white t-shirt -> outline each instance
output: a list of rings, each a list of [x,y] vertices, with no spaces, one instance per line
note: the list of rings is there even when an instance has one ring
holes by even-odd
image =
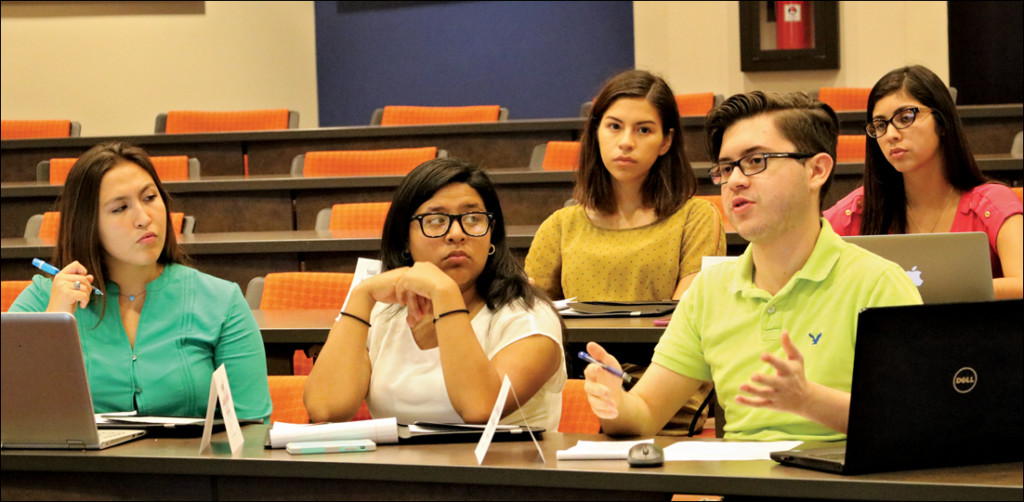
[[[461,418],[451,404],[445,385],[438,348],[420,350],[406,322],[407,310],[396,311],[386,304],[377,304],[372,312],[367,344],[371,366],[371,376],[369,390],[366,400],[370,413],[374,418],[395,417],[399,423],[408,424],[417,421],[430,421],[448,423],[463,423]],[[494,311],[486,306],[472,319],[471,325],[486,355],[490,359],[510,344],[528,336],[540,335],[549,337],[562,347],[561,325],[556,313],[541,301],[537,301],[532,309],[518,301]],[[550,431],[556,431],[561,413],[561,391],[568,376],[563,356],[561,366],[528,402],[520,401],[526,421],[531,427],[543,427]],[[518,410],[503,418],[500,423],[522,425],[524,421]]]

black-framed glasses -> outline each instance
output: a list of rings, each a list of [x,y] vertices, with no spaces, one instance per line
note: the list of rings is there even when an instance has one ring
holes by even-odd
[[[885,135],[889,124],[896,128],[901,130],[906,128],[913,124],[918,114],[922,112],[921,108],[917,107],[905,107],[895,112],[889,120],[879,118],[875,118],[865,126],[865,131],[868,136],[876,139]]]
[[[721,185],[727,181],[734,168],[739,168],[742,173],[746,176],[752,176],[763,172],[767,167],[767,160],[771,158],[780,158],[803,159],[812,157],[816,154],[796,152],[759,152],[749,154],[735,161],[714,163],[709,172],[712,182],[716,185]]]
[[[453,221],[458,221],[464,234],[474,237],[482,237],[490,231],[494,218],[494,213],[478,211],[458,214],[434,213],[428,213],[414,216],[410,219],[418,221],[423,235],[429,238],[440,238],[446,236],[449,232]]]

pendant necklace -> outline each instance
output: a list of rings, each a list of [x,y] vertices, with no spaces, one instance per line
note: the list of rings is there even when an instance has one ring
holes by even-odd
[[[925,233],[933,233],[942,217],[945,211],[948,206],[949,200],[953,193],[953,187],[951,186],[946,198],[937,218],[931,228]],[[907,211],[907,215],[916,228],[923,231],[923,226],[917,223],[910,211]]]

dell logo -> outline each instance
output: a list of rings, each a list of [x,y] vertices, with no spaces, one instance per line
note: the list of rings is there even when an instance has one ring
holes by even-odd
[[[957,371],[953,379],[953,388],[959,393],[964,394],[973,390],[976,385],[977,379],[977,374],[973,368],[965,367]]]

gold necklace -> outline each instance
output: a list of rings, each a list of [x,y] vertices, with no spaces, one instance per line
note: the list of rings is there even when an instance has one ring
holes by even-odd
[[[953,193],[953,186],[951,186],[943,205],[934,223],[930,229],[925,233],[934,233],[934,231],[941,220],[948,205],[950,199]],[[906,214],[915,227],[919,229],[919,230],[923,230],[923,228],[913,217],[909,209]]]

